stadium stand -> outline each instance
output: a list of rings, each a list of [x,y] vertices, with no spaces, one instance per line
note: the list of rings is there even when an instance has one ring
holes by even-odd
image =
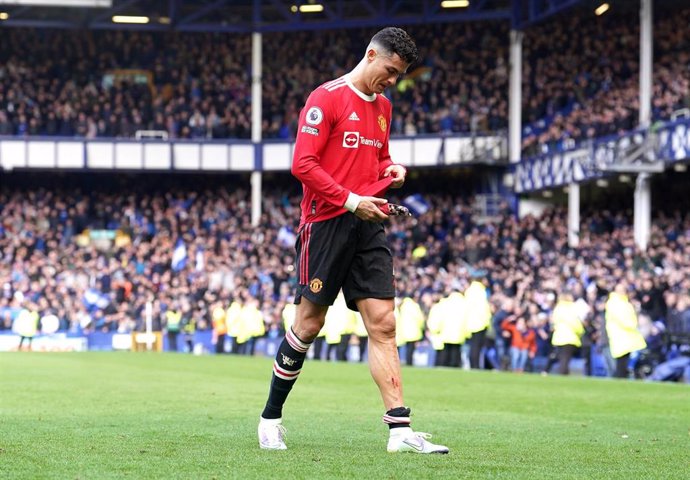
[[[22,309],[57,318],[59,331],[79,334],[143,331],[146,303],[151,303],[155,330],[193,326],[193,331],[210,331],[220,317],[225,317],[233,351],[254,352],[232,325],[238,309],[258,302],[264,325],[248,337],[281,336],[295,280],[293,250],[299,198],[290,181],[278,181],[264,198],[260,227],[252,227],[247,181],[198,175],[135,175],[116,180],[114,176],[68,175],[52,178],[17,173],[4,175],[0,192],[0,330],[10,330]],[[690,343],[690,215],[667,209],[656,210],[650,247],[644,253],[636,249],[630,212],[608,200],[604,209],[593,209],[581,217],[580,246],[568,248],[567,213],[562,207],[519,219],[505,202],[491,218],[478,218],[470,193],[461,195],[457,184],[435,188],[416,187],[423,196],[409,200],[425,207],[414,219],[392,221],[388,230],[395,258],[399,294],[418,302],[425,316],[453,292],[463,292],[472,278],[486,280],[495,314],[485,347],[484,367],[505,368],[507,346],[501,329],[506,317],[521,317],[538,335],[533,370],[544,368],[552,361],[549,319],[559,292],[569,290],[586,308],[582,355],[588,375],[597,369],[586,352],[607,350],[603,316],[606,297],[620,279],[626,280],[649,346],[639,363],[647,368],[673,354],[670,346]],[[219,33],[172,33],[0,28],[0,135],[97,138],[244,139],[250,138],[250,35]],[[634,129],[637,123],[639,38],[637,12],[621,11],[598,18],[585,9],[577,9],[527,29],[523,45],[523,152],[528,156],[556,152],[580,142]],[[387,94],[395,104],[392,135],[481,134],[505,131],[508,118],[508,22],[485,21],[412,26],[408,29],[422,48],[421,61]],[[359,41],[372,33],[370,28],[263,34],[263,138],[292,139],[295,133],[297,114],[312,87],[349,71],[361,57]],[[677,4],[654,15],[654,63],[653,120],[666,121],[690,105],[690,9]],[[347,344],[353,329],[341,333]],[[685,196],[676,205],[688,205]]]
[[[142,331],[145,302],[154,298],[154,330],[165,327],[167,310],[179,309],[185,324],[193,317],[197,330],[209,330],[214,307],[259,300],[268,336],[281,334],[283,324],[282,312],[294,287],[293,257],[299,195],[281,180],[264,199],[264,213],[259,228],[251,227],[249,197],[241,181],[207,176],[129,176],[116,181],[110,176],[69,175],[48,179],[41,175],[13,174],[0,191],[0,284],[3,288],[0,303],[0,329],[9,330],[21,307],[58,317],[61,331],[76,333]],[[644,253],[635,248],[629,212],[596,209],[582,217],[581,244],[575,249],[568,248],[564,210],[550,209],[539,217],[527,216],[519,221],[505,203],[499,215],[487,222],[479,222],[468,196],[455,194],[437,179],[428,183],[429,192],[422,192],[429,211],[413,219],[391,221],[388,230],[395,258],[399,295],[417,300],[426,315],[434,304],[454,291],[463,291],[471,278],[487,278],[496,315],[495,327],[486,346],[493,353],[495,338],[501,338],[500,313],[510,298],[517,304],[511,312],[524,316],[530,328],[549,328],[543,319],[553,308],[557,292],[566,287],[587,304],[588,339],[595,348],[605,348],[606,337],[602,333],[604,300],[617,281],[625,278],[649,336],[675,334],[675,343],[687,342],[690,313],[690,215],[678,211],[655,218],[650,249]],[[500,369],[500,360],[487,354],[486,364]],[[661,358],[667,353],[668,342],[656,342]],[[550,353],[549,345],[542,345],[541,357]]]
[[[526,155],[546,153],[574,145],[577,141],[615,134],[634,129],[638,121],[639,69],[639,29],[634,12],[593,19],[578,15],[564,17],[530,29],[526,36],[525,44],[527,51],[523,80],[525,87],[523,148]],[[675,111],[690,107],[690,57],[687,52],[690,41],[687,28],[690,17],[690,10],[686,9],[660,10],[654,26],[653,107],[652,115],[654,120],[669,120]]]
[[[246,35],[123,32],[5,29],[0,30],[0,135],[58,135],[88,137],[133,137],[138,130],[167,131],[169,138],[250,138],[250,37]],[[635,12],[593,18],[588,10],[580,10],[564,18],[559,17],[528,30],[524,41],[523,102],[523,148],[526,155],[540,154],[573,145],[578,141],[634,129],[637,119],[637,57],[639,38]],[[499,21],[410,27],[410,32],[423,47],[421,63],[392,91],[387,92],[396,106],[391,134],[496,132],[507,128],[508,52],[508,25]],[[311,87],[348,71],[360,57],[353,40],[367,36],[372,32],[357,29],[316,32],[271,33],[264,36],[264,51],[281,51],[281,55],[265,55],[263,103],[263,134],[265,138],[294,138],[296,115]],[[688,53],[690,9],[678,7],[655,16],[654,93],[654,120],[668,120],[676,110],[690,107],[690,58]]]

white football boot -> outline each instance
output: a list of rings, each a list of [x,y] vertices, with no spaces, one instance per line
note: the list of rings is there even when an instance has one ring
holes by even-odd
[[[282,418],[278,419],[265,419],[261,417],[258,427],[258,434],[259,444],[261,449],[280,450],[286,450],[287,448],[285,443],[286,431],[285,427],[282,424]]]
[[[407,452],[425,454],[448,454],[449,450],[447,446],[433,444],[429,440],[433,435],[422,432],[414,432],[408,426],[403,428],[395,428],[390,430],[390,435],[387,447],[387,451],[391,453],[402,452]]]

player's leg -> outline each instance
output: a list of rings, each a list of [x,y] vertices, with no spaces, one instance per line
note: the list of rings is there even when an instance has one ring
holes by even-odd
[[[296,308],[296,317],[293,325],[287,332],[278,349],[274,363],[271,383],[268,398],[260,419],[258,430],[259,442],[262,449],[282,450],[287,448],[284,441],[285,430],[282,426],[282,409],[300,373],[309,348],[323,326],[328,307],[315,304],[303,297]]]
[[[402,381],[399,357],[396,344],[395,333],[395,320],[393,312],[393,299],[366,298],[354,300],[363,318],[369,335],[369,362],[371,374],[379,389],[386,411],[383,420],[389,427],[390,434],[387,448],[389,452],[440,453],[449,453],[447,447],[429,442],[430,435],[413,431],[410,426],[410,409],[404,406]]]
[[[328,307],[318,305],[306,299],[302,298],[296,310],[296,317],[293,325],[286,333],[285,337],[279,346],[273,368],[272,382],[267,403],[261,417],[267,419],[278,419],[282,417],[282,409],[286,399],[300,373],[307,351],[323,326]]]
[[[348,232],[352,230],[350,225],[344,224],[345,219],[339,218],[304,226],[297,243],[297,268],[299,279],[295,300],[297,304],[295,322],[287,332],[278,349],[274,363],[271,384],[267,402],[261,415],[258,431],[260,447],[266,449],[286,449],[282,424],[282,412],[283,406],[299,375],[308,350],[323,326],[328,306],[332,304],[340,290],[347,268],[343,268],[340,262],[351,260]]]
[[[448,453],[448,448],[440,445],[435,445],[427,440],[430,435],[412,431],[410,427],[410,409],[404,406],[400,364],[395,335],[394,298],[395,294],[392,256],[387,244],[382,224],[362,222],[359,227],[357,251],[352,262],[352,267],[343,286],[346,302],[350,308],[357,308],[361,313],[369,336],[368,349],[368,357],[371,374],[379,389],[386,411],[383,420],[389,426],[390,434],[387,450],[391,452]]]
[[[393,312],[393,299],[386,299],[369,298],[355,300],[358,309],[362,315],[369,336],[368,349],[368,358],[371,374],[380,391],[386,410],[390,410],[404,405],[403,398],[399,356],[395,336],[395,318]]]

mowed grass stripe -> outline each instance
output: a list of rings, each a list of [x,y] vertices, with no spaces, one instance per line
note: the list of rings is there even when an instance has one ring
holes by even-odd
[[[260,358],[92,352],[75,354],[25,353],[0,354],[0,478],[219,478],[604,478],[690,478],[690,387],[686,385],[627,382],[577,377],[540,376],[451,370],[404,368],[406,402],[413,408],[413,425],[451,448],[448,456],[391,455],[385,452],[387,430],[380,420],[383,409],[366,365],[308,362],[285,409],[289,451],[268,452],[257,449],[256,423],[266,397],[272,360]]]

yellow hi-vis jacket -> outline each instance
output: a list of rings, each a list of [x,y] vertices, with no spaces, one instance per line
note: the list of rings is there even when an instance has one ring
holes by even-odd
[[[342,335],[349,334],[351,330],[351,326],[353,322],[352,317],[354,312],[348,309],[344,297],[341,292],[336,299],[333,305],[328,309],[324,326],[325,332],[325,339],[328,344],[336,344],[340,342]]]
[[[233,301],[226,311],[226,321],[228,325],[228,335],[231,337],[238,338],[242,333],[243,327],[239,320],[242,309],[242,304],[237,301]]]
[[[239,316],[239,322],[242,326],[241,334],[237,338],[237,343],[244,343],[254,337],[262,336],[265,332],[264,318],[262,312],[251,303],[243,306]]]
[[[609,296],[605,306],[606,331],[608,336],[610,352],[613,358],[619,358],[632,352],[646,348],[646,343],[642,335],[638,329],[638,321],[634,308],[626,295],[622,295],[612,292]]]
[[[215,335],[222,335],[227,334],[228,330],[227,325],[227,320],[226,311],[221,307],[215,307],[212,312],[212,322],[213,330]]]
[[[181,311],[169,310],[165,314],[166,318],[167,330],[174,333],[179,332],[182,315]]]
[[[573,301],[565,300],[559,300],[552,313],[553,334],[552,339],[552,345],[556,346],[573,345],[577,347],[581,347],[581,337],[584,332],[584,327],[581,320],[577,305]]]
[[[410,297],[405,297],[395,309],[396,323],[396,337],[398,345],[421,340],[424,335],[424,329],[425,317],[418,303]]]
[[[442,335],[441,335],[445,313],[445,304],[448,300],[444,298],[433,304],[429,312],[427,320],[427,328],[430,342],[434,350],[443,350],[444,346]]]
[[[16,318],[13,323],[13,331],[17,334],[23,337],[33,337],[36,335],[38,328],[39,316],[38,312],[26,309],[22,309]]]
[[[283,326],[286,332],[291,328],[294,323],[296,316],[296,305],[289,302],[285,304],[282,312]]]
[[[467,338],[471,337],[471,333],[468,329],[466,310],[466,301],[464,295],[459,292],[453,292],[444,299],[443,316],[441,323],[440,335],[444,344],[457,345],[463,344]]]
[[[486,288],[480,281],[472,281],[465,292],[465,305],[466,311],[467,327],[470,333],[475,333],[486,329],[490,326],[492,317],[491,310],[487,295]]]
[[[359,312],[353,312],[352,318],[353,318],[354,325],[351,330],[356,336],[361,337],[367,337],[368,335],[362,316]]]

